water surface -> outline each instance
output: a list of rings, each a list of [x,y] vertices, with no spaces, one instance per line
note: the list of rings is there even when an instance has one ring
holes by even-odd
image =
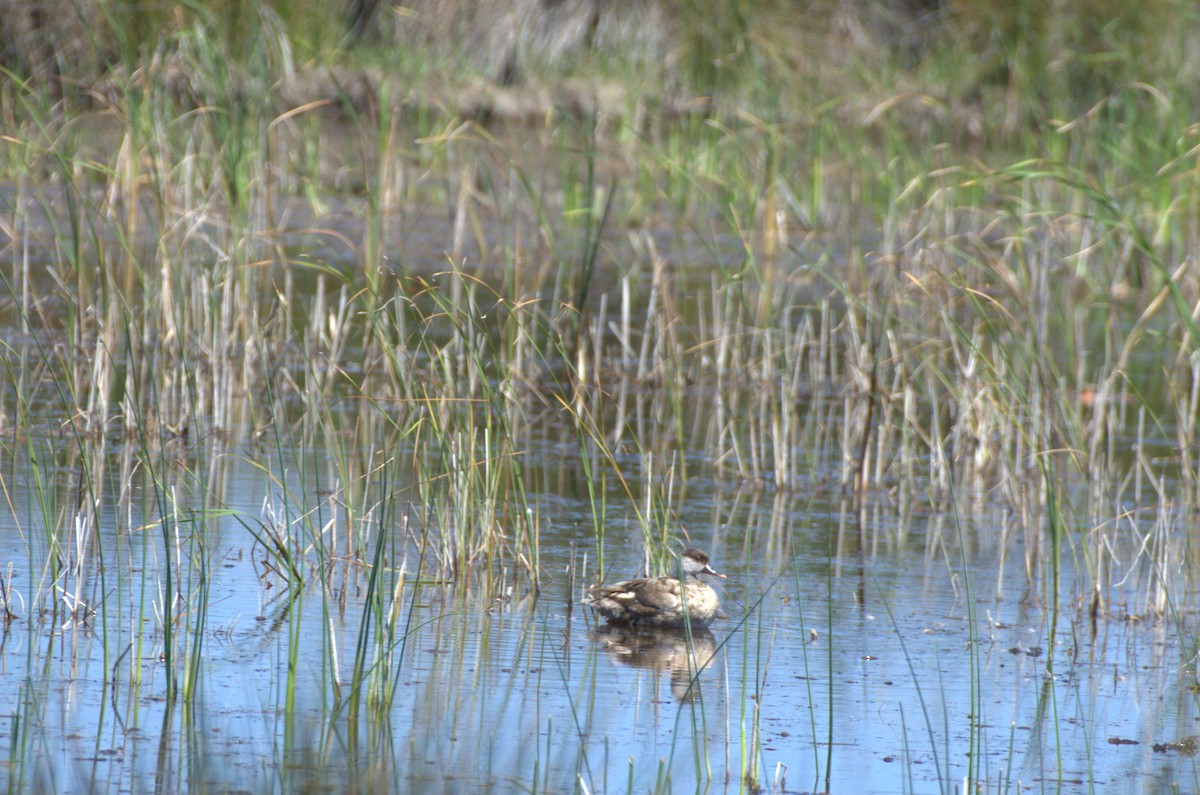
[[[99,529],[99,543],[131,563],[126,574],[89,572],[84,592],[97,612],[84,619],[21,612],[6,626],[0,656],[7,737],[23,736],[32,770],[4,769],[5,777],[43,791],[198,790],[292,791],[309,782],[340,788],[434,791],[744,791],[750,778],[769,791],[933,792],[955,790],[969,774],[994,791],[1160,791],[1197,782],[1194,757],[1154,746],[1197,734],[1192,658],[1164,621],[1100,619],[1093,625],[1080,610],[1061,609],[1052,639],[1049,613],[1031,593],[1020,561],[997,565],[1004,513],[987,509],[966,518],[927,505],[902,517],[891,504],[869,506],[862,518],[841,500],[724,490],[700,477],[691,485],[681,521],[729,579],[718,584],[726,617],[690,639],[674,634],[637,639],[599,627],[580,601],[597,553],[583,521],[585,507],[560,494],[543,514],[542,590],[485,595],[451,584],[409,582],[399,599],[408,633],[390,660],[396,698],[382,713],[365,705],[357,718],[336,704],[335,689],[346,697],[367,591],[363,570],[349,565],[321,586],[294,591],[268,568],[244,525],[227,516],[204,544],[211,563],[198,689],[191,705],[168,702],[161,629],[139,600],[159,600],[165,562],[159,539]],[[227,475],[224,499],[242,517],[260,517],[270,484],[248,459],[236,459]],[[8,516],[2,531],[15,592],[26,593],[40,572],[24,568],[46,554],[33,527],[16,527]],[[642,555],[632,519],[617,513],[609,518],[606,564],[614,576],[638,573]],[[181,577],[196,577],[195,568],[174,560]],[[289,676],[289,644],[295,644],[296,676]],[[689,668],[689,647],[705,667]],[[403,564],[415,571],[417,550]]]

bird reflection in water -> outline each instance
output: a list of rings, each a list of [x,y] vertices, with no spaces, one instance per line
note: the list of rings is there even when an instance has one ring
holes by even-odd
[[[717,643],[712,633],[706,629],[694,629],[689,636],[683,628],[639,628],[635,626],[611,624],[595,628],[589,634],[592,640],[599,643],[612,659],[623,664],[650,671],[669,674],[672,692],[677,702],[688,703],[694,701],[699,693],[698,672],[708,664],[717,651]]]

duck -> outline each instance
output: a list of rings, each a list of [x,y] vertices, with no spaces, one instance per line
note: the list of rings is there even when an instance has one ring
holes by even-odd
[[[595,587],[585,603],[612,625],[632,625],[640,627],[704,629],[708,627],[718,615],[719,599],[714,589],[698,577],[702,574],[726,578],[711,566],[707,553],[695,548],[686,548],[680,555],[682,579],[672,576],[638,578]]]

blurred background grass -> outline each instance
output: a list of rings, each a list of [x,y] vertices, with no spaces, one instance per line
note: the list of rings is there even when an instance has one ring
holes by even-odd
[[[1112,0],[1023,0],[1002,4],[970,0],[857,0],[853,2],[762,0],[637,0],[613,4],[602,0],[413,0],[399,5],[372,0],[279,0],[188,2],[92,0],[3,0],[0,4],[0,61],[7,81],[44,81],[58,96],[82,101],[115,76],[140,69],[171,67],[172,42],[198,27],[220,45],[235,70],[270,70],[290,87],[283,100],[300,101],[329,91],[327,75],[387,76],[422,101],[457,105],[482,85],[520,91],[578,81],[611,88],[612,111],[649,101],[651,111],[749,113],[769,122],[801,120],[836,108],[843,123],[868,125],[882,118],[926,143],[947,143],[971,150],[1020,147],[1028,137],[1077,123],[1119,131],[1125,125],[1155,124],[1166,110],[1195,107],[1200,65],[1197,5],[1179,0],[1157,0],[1136,4]],[[255,53],[271,41],[287,43],[267,65]],[[503,116],[508,105],[493,97],[482,100]]]

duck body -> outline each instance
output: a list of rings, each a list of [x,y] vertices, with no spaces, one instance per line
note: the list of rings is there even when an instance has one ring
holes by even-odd
[[[645,627],[680,628],[688,624],[693,628],[707,628],[718,615],[719,599],[714,589],[699,578],[700,573],[725,578],[710,566],[707,554],[699,550],[690,548],[681,553],[682,579],[670,576],[638,578],[596,587],[586,604],[607,620],[609,624]]]

